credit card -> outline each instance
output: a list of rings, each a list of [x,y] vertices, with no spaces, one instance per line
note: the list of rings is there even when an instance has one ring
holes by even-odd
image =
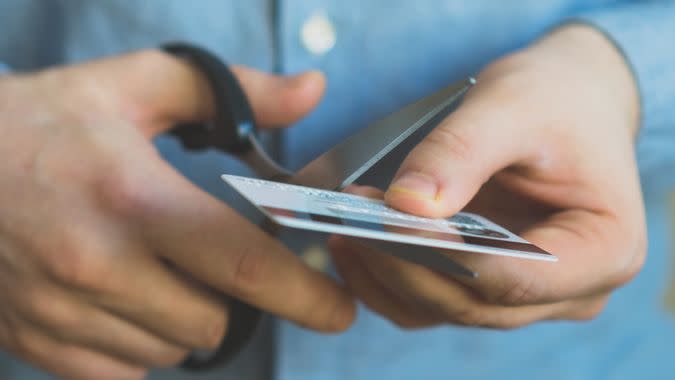
[[[439,254],[450,254],[454,251],[471,252],[540,260],[557,261],[557,257],[547,252],[497,224],[479,215],[461,212],[447,219],[437,219],[421,217],[401,212],[389,207],[381,200],[350,194],[232,175],[223,175],[222,179],[277,225],[294,229],[312,231],[401,244],[414,251],[416,247],[428,247],[438,249]]]

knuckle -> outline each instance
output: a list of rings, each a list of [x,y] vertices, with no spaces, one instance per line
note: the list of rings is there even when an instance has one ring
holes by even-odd
[[[460,128],[455,126],[444,125],[430,133],[426,140],[426,143],[436,147],[444,154],[449,154],[456,159],[461,160],[468,160],[473,156],[474,148],[474,144],[471,137],[468,132],[469,128],[464,127]]]
[[[250,247],[243,248],[236,253],[233,259],[233,266],[231,270],[230,281],[229,285],[236,293],[248,295],[257,293],[267,272],[268,262],[268,256],[251,245]]]
[[[101,196],[103,204],[115,214],[125,217],[131,217],[141,214],[146,214],[152,210],[153,198],[148,192],[147,182],[142,181],[134,172],[125,167],[114,169],[107,175],[102,176],[97,185],[98,191]]]
[[[506,290],[495,296],[487,293],[486,297],[489,301],[500,305],[509,306],[519,306],[533,303],[540,298],[540,291],[535,282],[524,277],[518,280],[513,280],[506,286]]]
[[[85,270],[83,262],[86,260],[83,253],[77,248],[68,246],[61,250],[55,250],[53,253],[49,254],[49,259],[46,264],[50,274],[58,280],[66,283],[70,285],[76,283],[80,283],[86,275],[82,274]]]
[[[104,253],[109,249],[99,237],[83,230],[74,228],[69,230],[61,231],[59,237],[53,240],[53,246],[43,249],[40,255],[44,271],[55,281],[66,286],[80,289],[93,290],[104,290],[108,287],[120,286],[112,280],[113,274],[110,263],[111,256]]]
[[[102,281],[105,271],[98,259],[96,259],[94,254],[87,252],[81,248],[72,248],[62,251],[54,252],[47,264],[47,270],[56,280],[69,286],[80,288],[97,288]]]

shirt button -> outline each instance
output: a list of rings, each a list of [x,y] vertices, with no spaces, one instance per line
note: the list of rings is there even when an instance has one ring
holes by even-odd
[[[323,55],[330,51],[334,46],[336,42],[336,32],[334,26],[323,11],[316,12],[306,20],[302,26],[300,35],[301,41],[306,50],[315,55]]]
[[[302,252],[301,256],[303,261],[310,267],[318,271],[324,272],[327,271],[329,264],[329,260],[328,253],[324,247],[320,245],[311,245]]]

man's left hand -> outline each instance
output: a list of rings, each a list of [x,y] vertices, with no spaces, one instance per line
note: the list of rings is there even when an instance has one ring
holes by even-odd
[[[560,28],[529,47],[493,63],[480,74],[477,86],[467,95],[464,103],[409,154],[383,198],[390,206],[416,215],[445,218],[463,209],[484,215],[559,257],[559,263],[528,260],[473,253],[451,252],[453,259],[481,274],[477,279],[447,276],[369,249],[350,240],[334,237],[330,243],[335,264],[350,290],[370,308],[406,328],[422,327],[446,323],[497,328],[514,328],[542,320],[585,320],[599,315],[612,290],[629,281],[640,270],[646,253],[646,228],[634,148],[639,122],[639,100],[634,80],[621,55],[604,36],[588,26],[572,25]],[[373,189],[355,187],[351,191],[372,196],[383,196]]]

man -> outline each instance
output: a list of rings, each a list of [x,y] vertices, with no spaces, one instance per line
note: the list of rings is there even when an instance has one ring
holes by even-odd
[[[240,2],[34,2],[16,0],[0,4],[3,29],[0,53],[9,73],[0,80],[0,126],[2,130],[0,176],[0,271],[0,345],[14,356],[63,378],[141,378],[149,368],[174,366],[191,350],[215,347],[227,331],[227,306],[220,294],[236,297],[295,324],[279,321],[276,339],[267,331],[224,372],[235,378],[540,378],[631,378],[648,373],[655,377],[673,370],[665,343],[675,332],[654,304],[664,282],[663,192],[673,181],[675,70],[669,49],[675,30],[673,2],[521,1],[499,6],[491,2],[441,1],[350,3],[343,1],[315,3],[258,1]],[[432,90],[480,70],[479,83],[461,106],[409,154],[385,194],[364,186],[349,190],[386,199],[394,207],[420,215],[448,216],[467,206],[511,227],[561,258],[556,264],[459,254],[454,257],[482,274],[476,281],[446,277],[336,238],[331,239],[332,257],[345,286],[306,266],[287,249],[186,179],[222,196],[218,173],[244,170],[218,154],[190,156],[166,138],[158,138],[159,155],[149,141],[179,122],[208,120],[213,112],[208,86],[193,66],[151,48],[173,39],[201,44],[233,63],[261,124],[267,127],[284,126],[306,118],[280,136],[281,158],[293,169],[359,127]],[[650,220],[652,257],[641,275],[607,304],[609,292],[631,280],[642,267],[646,250],[645,218],[634,148],[639,134],[638,154]],[[5,378],[34,378],[39,375],[7,360]],[[353,296],[367,306],[355,320]],[[283,77],[263,72],[304,73]],[[336,332],[347,331],[330,337],[311,331]],[[543,322],[589,320],[585,324]]]

